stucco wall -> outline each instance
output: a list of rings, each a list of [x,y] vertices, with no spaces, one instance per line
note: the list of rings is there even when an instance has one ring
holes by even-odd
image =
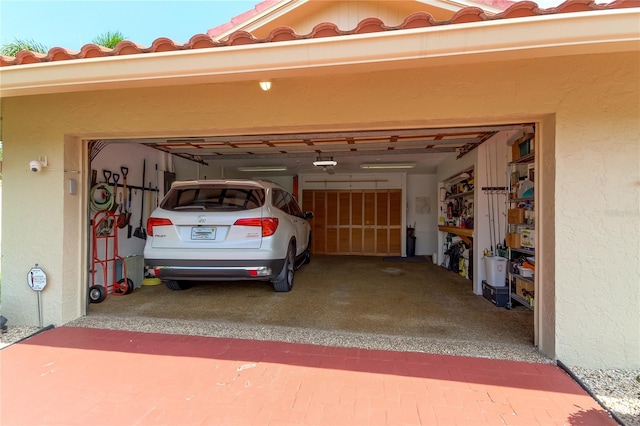
[[[66,94],[3,99],[4,184],[3,247],[3,312],[15,323],[37,323],[36,298],[24,281],[27,270],[37,261],[50,276],[50,286],[43,293],[46,323],[63,323],[81,312],[69,306],[81,304],[81,293],[75,290],[85,282],[82,233],[86,222],[81,213],[86,201],[86,162],[82,159],[80,137],[171,135],[274,133],[300,131],[493,124],[538,120],[548,124],[555,116],[555,155],[547,155],[542,170],[552,169],[556,175],[550,202],[555,204],[555,217],[542,216],[542,221],[555,221],[555,234],[544,243],[555,248],[555,276],[540,284],[550,289],[536,302],[544,304],[548,317],[555,319],[555,329],[544,329],[541,350],[551,352],[555,343],[555,355],[567,364],[609,367],[639,367],[640,363],[640,236],[638,176],[640,171],[638,116],[640,93],[637,54],[612,54],[574,58],[558,58],[473,65],[280,80],[274,90],[261,93],[254,82]],[[80,193],[74,197],[65,192],[69,166],[82,169]],[[28,161],[47,154],[51,166],[39,175],[27,170]]]
[[[611,366],[640,365],[640,174],[640,81],[638,55],[632,64],[613,62],[617,67],[596,76],[589,67],[571,72],[572,79],[591,83],[588,90],[573,90],[565,93],[556,118],[556,198],[555,212],[557,328],[556,347],[560,359],[572,364],[597,366],[602,359],[611,360]]]

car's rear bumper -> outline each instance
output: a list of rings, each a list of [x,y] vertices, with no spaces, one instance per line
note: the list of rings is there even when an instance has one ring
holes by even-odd
[[[221,281],[234,280],[269,280],[279,274],[283,267],[285,259],[261,260],[193,260],[163,259],[145,259],[146,266],[153,270],[159,279],[184,280]]]

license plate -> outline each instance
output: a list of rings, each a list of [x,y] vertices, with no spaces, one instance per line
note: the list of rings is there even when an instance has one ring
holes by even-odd
[[[191,240],[214,240],[216,235],[216,227],[192,227],[191,234]]]

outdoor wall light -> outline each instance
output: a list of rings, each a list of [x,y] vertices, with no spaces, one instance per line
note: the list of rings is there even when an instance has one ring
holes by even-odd
[[[260,81],[259,84],[260,88],[264,91],[268,91],[270,90],[272,86],[272,82],[267,80],[268,81]]]

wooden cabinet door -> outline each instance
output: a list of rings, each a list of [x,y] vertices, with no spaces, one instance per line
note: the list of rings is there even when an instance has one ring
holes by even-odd
[[[401,206],[402,194],[400,189],[394,190],[353,190],[349,191],[335,190],[303,190],[303,209],[313,211],[315,217],[312,221],[313,235],[312,252],[319,254],[372,255],[384,256],[401,254],[401,227],[402,211]]]

